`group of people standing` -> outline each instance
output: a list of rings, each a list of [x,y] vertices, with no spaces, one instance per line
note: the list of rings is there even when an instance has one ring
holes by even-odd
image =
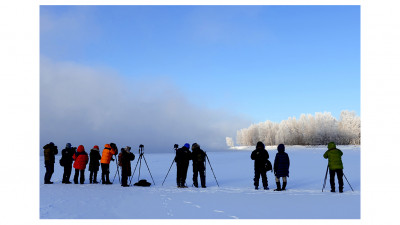
[[[289,177],[289,170],[290,162],[288,154],[285,151],[285,147],[282,143],[278,145],[278,152],[275,157],[273,168],[268,168],[269,156],[264,144],[262,142],[258,142],[255,149],[251,155],[251,159],[254,160],[254,169],[255,173],[254,178],[254,185],[256,190],[258,190],[260,175],[261,177],[264,190],[269,190],[268,184],[268,180],[266,174],[269,169],[273,169],[276,183],[277,187],[274,191],[279,191],[286,190],[287,180],[288,175]],[[280,178],[282,178],[283,183],[282,184],[282,188],[280,182]]]
[[[90,175],[89,179],[90,183],[97,183],[97,173],[101,164],[102,173],[101,178],[103,184],[111,184],[109,176],[109,166],[110,162],[116,160],[112,157],[118,155],[118,164],[121,168],[121,186],[125,187],[129,186],[127,182],[130,175],[131,177],[131,161],[135,160],[135,155],[130,152],[131,147],[127,146],[121,149],[121,153],[118,154],[118,149],[115,143],[105,144],[104,148],[101,155],[97,144],[92,148],[89,155],[85,152],[84,145],[79,145],[77,149],[68,142],[62,152],[62,156],[60,160],[60,165],[64,167],[62,183],[69,184],[72,167],[75,169],[74,183],[78,185],[78,179],[80,174],[79,183],[83,184],[85,180],[84,171],[89,162],[89,167]],[[286,190],[287,182],[289,175],[290,160],[288,154],[286,153],[284,144],[278,144],[277,151],[272,168],[268,168],[269,158],[269,154],[262,142],[258,142],[255,149],[251,154],[251,159],[254,160],[254,183],[255,189],[259,189],[259,180],[261,176],[263,188],[268,191],[268,180],[266,175],[267,171],[273,169],[277,188],[273,191],[281,191]],[[178,188],[187,188],[186,181],[187,173],[190,160],[193,162],[193,186],[198,188],[198,175],[200,175],[200,183],[202,188],[206,188],[205,162],[207,155],[200,147],[197,143],[192,144],[190,152],[190,143],[185,143],[183,147],[179,148],[175,145],[176,154],[174,161],[177,167],[177,175],[176,182]],[[343,193],[343,164],[341,159],[343,152],[337,148],[334,142],[328,143],[328,150],[324,153],[323,157],[328,159],[328,165],[330,177],[331,192],[335,192],[335,174],[337,175],[339,186],[339,192]],[[46,172],[44,178],[44,184],[52,184],[51,177],[54,171],[55,155],[58,154],[58,148],[51,142],[43,147],[44,153]],[[282,178],[282,186],[279,180]]]
[[[131,172],[130,161],[134,160],[135,156],[130,151],[131,147],[127,146],[120,151],[122,152],[118,154],[118,149],[115,143],[105,144],[104,148],[101,155],[98,145],[96,145],[91,149],[89,155],[85,150],[84,145],[79,145],[78,148],[74,147],[68,142],[62,152],[62,156],[60,160],[60,164],[64,169],[62,183],[68,184],[73,183],[69,181],[73,167],[75,170],[75,174],[73,180],[75,184],[83,184],[85,181],[85,170],[88,163],[89,163],[89,169],[90,173],[89,178],[89,182],[94,184],[99,183],[97,180],[97,176],[100,166],[102,170],[101,177],[102,184],[111,184],[109,176],[109,166],[110,162],[115,160],[113,157],[118,155],[119,163],[120,168],[121,166],[122,180],[122,186],[127,186],[127,179]],[[51,178],[54,171],[55,155],[58,154],[58,147],[51,142],[43,147],[44,153],[46,171],[44,179],[44,184],[52,184]]]
[[[328,159],[328,165],[330,176],[330,180],[331,192],[335,192],[335,174],[337,175],[339,186],[339,192],[342,193],[343,191],[343,165],[341,157],[342,157],[343,153],[342,151],[336,148],[336,144],[333,141],[328,144],[328,150],[324,153],[323,157]],[[261,177],[264,190],[269,190],[268,183],[266,172],[269,170],[268,165],[269,159],[269,155],[262,142],[258,142],[256,145],[256,149],[251,153],[251,159],[254,160],[254,185],[256,190],[258,191],[260,175]],[[273,170],[277,188],[273,191],[282,191],[286,190],[287,182],[287,177],[289,177],[289,173],[290,161],[288,154],[285,152],[285,148],[284,144],[279,144],[277,148],[278,152],[276,154],[273,165]],[[281,187],[280,178],[282,178],[282,185]]]
[[[200,183],[202,188],[206,188],[205,165],[205,161],[207,156],[205,152],[200,148],[200,145],[196,143],[192,144],[192,153],[189,149],[191,144],[185,143],[183,147],[177,149],[178,145],[174,146],[176,150],[176,155],[174,160],[177,166],[177,177],[176,182],[178,188],[187,188],[186,182],[187,172],[190,159],[194,163],[192,164],[193,170],[193,186],[197,188],[198,186],[198,175],[200,175]]]

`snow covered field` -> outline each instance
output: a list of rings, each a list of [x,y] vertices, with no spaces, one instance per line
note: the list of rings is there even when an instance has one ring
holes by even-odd
[[[360,146],[338,146],[343,152],[344,172],[355,192],[353,192],[344,178],[344,193],[330,193],[329,174],[325,191],[321,192],[327,164],[327,160],[322,157],[327,147],[285,146],[291,160],[290,173],[288,180],[287,191],[279,192],[272,191],[276,188],[273,173],[267,173],[270,190],[254,190],[253,183],[253,162],[250,158],[250,154],[254,147],[246,147],[216,152],[207,152],[220,187],[218,187],[208,163],[206,172],[207,188],[203,189],[192,187],[192,166],[189,166],[187,182],[189,189],[178,189],[175,182],[176,174],[176,168],[174,164],[163,186],[161,186],[174,157],[174,153],[156,154],[144,153],[156,185],[149,187],[121,187],[117,177],[113,185],[89,184],[89,172],[86,168],[85,179],[85,184],[61,184],[63,169],[58,163],[60,153],[56,157],[55,172],[52,177],[53,185],[44,185],[43,180],[45,169],[42,155],[40,163],[40,219],[47,219],[360,219]],[[142,160],[141,174],[140,178],[152,182],[146,166]],[[276,147],[267,147],[272,163],[276,153]],[[114,178],[116,167],[115,162],[110,163],[110,180]],[[138,156],[137,151],[133,151],[137,158],[132,162],[132,172],[137,162]],[[138,170],[131,184],[137,181]],[[73,172],[69,181],[73,181]],[[99,172],[98,181],[102,177]]]

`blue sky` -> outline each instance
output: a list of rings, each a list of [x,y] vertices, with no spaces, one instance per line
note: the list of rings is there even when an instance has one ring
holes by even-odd
[[[239,117],[244,119],[240,126],[246,127],[250,124],[268,120],[278,122],[293,116],[297,118],[302,114],[328,111],[338,118],[342,110],[354,111],[360,116],[360,6],[355,6],[40,6],[40,43],[41,59],[47,59],[53,63],[68,62],[86,68],[94,68],[100,71],[109,71],[126,86],[120,88],[135,91],[141,83],[146,83],[148,89],[142,90],[150,98],[156,98],[171,88],[180,96],[193,107],[226,113],[226,117]]]

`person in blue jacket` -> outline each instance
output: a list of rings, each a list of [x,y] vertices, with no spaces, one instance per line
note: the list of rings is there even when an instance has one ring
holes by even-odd
[[[273,190],[276,191],[281,191],[286,190],[287,181],[287,177],[289,177],[289,170],[290,162],[288,154],[285,152],[285,148],[284,144],[279,144],[277,148],[278,152],[276,154],[273,167],[274,171],[276,184],[277,188]],[[282,177],[282,178],[283,183],[281,188],[280,178]]]

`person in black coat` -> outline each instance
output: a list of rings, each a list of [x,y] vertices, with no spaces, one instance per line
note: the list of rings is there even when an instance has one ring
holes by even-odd
[[[118,156],[119,166],[121,166],[121,186],[126,187],[128,187],[128,177],[131,176],[131,160],[132,162],[135,158],[135,156],[134,154],[130,152],[131,148],[130,146],[126,146],[126,147],[121,149],[121,151]]]
[[[200,174],[201,187],[204,188],[206,188],[205,170],[205,166],[206,154],[200,147],[197,143],[195,143],[192,145],[192,149],[193,175],[193,184],[197,189],[198,185],[198,174]]]
[[[257,191],[259,184],[259,180],[260,176],[261,176],[264,189],[266,190],[270,189],[268,187],[268,182],[266,174],[266,169],[265,165],[268,159],[269,159],[269,155],[263,143],[262,142],[258,142],[256,146],[256,148],[251,154],[251,159],[254,160],[254,172],[255,170],[254,183],[255,188]]]
[[[57,146],[55,146],[53,142],[50,142],[43,147],[44,151],[44,160],[46,171],[44,178],[44,184],[53,184],[53,182],[51,182],[51,178],[54,171],[55,155],[59,154],[58,153],[58,149]]]
[[[73,157],[73,156],[76,151],[76,146],[74,149],[71,145],[71,143],[67,143],[65,149],[62,150],[62,157],[60,163],[64,168],[62,183],[68,184],[72,183],[69,181],[72,169]]]
[[[185,143],[185,145],[181,148],[177,149],[176,152],[175,160],[177,167],[177,184],[178,188],[187,188],[186,184],[185,186],[186,181],[188,166],[189,166],[189,162],[191,159],[191,153],[189,149],[190,148],[190,144],[189,143]]]
[[[285,151],[285,147],[283,144],[279,144],[277,148],[278,152],[275,157],[273,168],[274,168],[275,179],[277,187],[278,188],[273,191],[281,191],[286,190],[287,181],[287,177],[289,177],[289,170],[290,162],[288,154]],[[282,177],[283,184],[282,185],[282,189],[281,186],[280,181],[280,177]]]
[[[91,150],[89,156],[90,157],[89,168],[90,174],[89,179],[90,183],[94,183],[95,184],[100,182],[97,182],[97,173],[99,170],[100,164],[99,160],[101,159],[101,156],[99,152],[99,148],[96,144]]]

